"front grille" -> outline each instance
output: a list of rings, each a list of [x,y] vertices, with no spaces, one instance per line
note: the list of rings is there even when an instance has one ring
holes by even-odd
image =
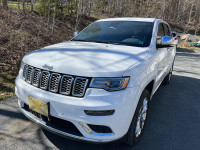
[[[44,70],[27,65],[25,65],[23,71],[23,75],[22,75],[26,82],[34,86],[44,90],[65,95],[79,97],[83,97],[90,80],[89,78],[78,77],[74,76],[65,75],[57,73]]]

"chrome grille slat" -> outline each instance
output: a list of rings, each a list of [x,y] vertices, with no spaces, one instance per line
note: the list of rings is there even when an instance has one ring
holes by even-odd
[[[54,92],[58,92],[59,83],[60,81],[61,75],[56,73],[52,73],[50,78],[49,87],[49,91]]]
[[[30,66],[28,66],[26,70],[26,79],[25,77],[26,82],[27,82],[31,84],[32,82],[32,77],[34,70],[34,68]]]
[[[83,97],[85,93],[89,80],[88,78],[78,77],[71,76],[67,75],[61,75],[61,74],[48,71],[33,67],[26,64],[25,63],[23,70],[22,76],[25,81],[30,84],[34,86],[48,91],[65,95],[80,97]]]
[[[70,95],[71,89],[74,79],[72,76],[63,75],[61,81],[60,87],[60,91],[58,91],[62,94],[66,95]]]
[[[23,75],[22,75],[24,79],[26,78],[26,74],[28,67],[28,65],[24,65],[23,71]]]
[[[35,87],[39,87],[40,79],[41,74],[41,70],[39,69],[35,69],[33,75],[32,81],[32,85],[37,86]]]
[[[85,78],[77,77],[74,82],[73,90],[72,91],[72,95],[75,96],[82,97],[84,94],[87,86],[88,80],[89,79]]]
[[[46,90],[47,90],[49,82],[50,72],[46,71],[42,71],[40,81],[40,88]]]

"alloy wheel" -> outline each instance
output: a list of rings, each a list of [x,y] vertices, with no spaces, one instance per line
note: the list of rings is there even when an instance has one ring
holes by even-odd
[[[146,118],[148,106],[148,100],[146,97],[143,101],[143,103],[141,107],[139,112],[137,121],[136,125],[135,134],[137,138],[141,133],[144,127],[144,125]]]

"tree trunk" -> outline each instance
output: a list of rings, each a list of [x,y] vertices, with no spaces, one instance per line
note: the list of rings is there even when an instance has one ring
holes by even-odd
[[[191,22],[192,14],[193,10],[194,2],[193,0],[189,14],[188,26]]]
[[[90,17],[91,13],[91,5],[93,4],[89,3],[89,10],[88,14]]]
[[[22,7],[24,14],[25,12],[25,4],[26,0],[22,0]]]
[[[50,20],[51,8],[51,0],[49,0],[49,6],[48,11],[48,15],[47,28],[49,29],[50,24]]]
[[[65,19],[66,14],[67,16],[67,8],[69,8],[69,3],[67,2],[64,6],[63,18],[63,22]]]
[[[34,4],[33,0],[31,0],[30,7],[30,11],[33,12],[34,10]]]
[[[84,14],[84,7],[83,0],[79,0],[81,1],[81,14]]]
[[[3,9],[8,10],[8,7],[7,0],[2,0]]]
[[[54,13],[53,20],[52,33],[54,32],[55,21],[57,8],[57,1],[59,0],[55,0],[55,6]]]
[[[18,10],[20,9],[20,0],[17,0]]]
[[[167,1],[163,0],[162,4],[161,13],[161,18],[164,19],[165,18],[165,14],[166,2]]]
[[[79,19],[79,13],[80,3],[81,5],[80,0],[77,4],[77,9],[76,7],[77,13],[76,18],[75,31],[76,33],[78,29]]]

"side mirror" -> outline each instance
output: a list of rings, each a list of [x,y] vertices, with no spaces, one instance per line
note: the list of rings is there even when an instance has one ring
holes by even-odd
[[[73,33],[73,37],[75,37],[79,34],[78,33],[77,31]]]
[[[172,46],[176,44],[175,41],[174,37],[168,36],[162,36],[161,41],[161,45],[166,46]]]
[[[177,44],[176,43],[176,42],[174,37],[168,36],[162,36],[159,43],[157,44],[156,45],[157,48],[160,48],[171,47]]]

